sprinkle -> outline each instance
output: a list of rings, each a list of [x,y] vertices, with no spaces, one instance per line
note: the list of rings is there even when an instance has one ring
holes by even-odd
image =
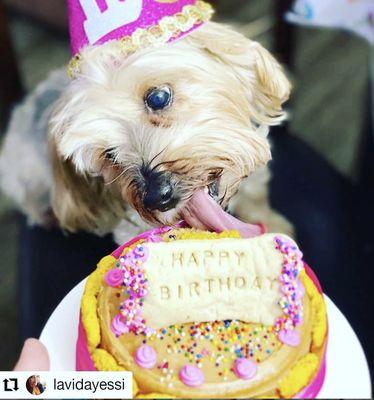
[[[146,326],[146,322],[141,316],[141,310],[144,303],[144,299],[148,293],[148,282],[146,274],[141,265],[149,258],[149,249],[142,243],[137,243],[131,247],[126,248],[116,264],[118,273],[115,277],[121,274],[126,293],[128,296],[120,305],[118,314],[123,318],[128,329],[136,334],[144,333],[147,337],[154,331]],[[114,274],[112,280],[107,279],[107,284],[113,284]]]
[[[288,330],[293,329],[300,323],[303,310],[302,299],[302,287],[298,279],[299,273],[303,266],[302,257],[302,253],[293,242],[280,236],[276,236],[275,239],[276,245],[276,249],[282,253],[284,257],[283,259],[282,272],[279,278],[281,285],[281,290],[284,296],[279,300],[279,305],[283,312],[283,316],[278,318],[277,319],[274,327],[277,332],[281,331],[283,329]]]

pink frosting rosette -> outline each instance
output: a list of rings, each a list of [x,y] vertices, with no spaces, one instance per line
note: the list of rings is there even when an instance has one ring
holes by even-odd
[[[186,385],[191,387],[195,387],[200,386],[204,383],[205,379],[203,372],[197,367],[190,365],[184,365],[180,371],[179,376],[180,380]]]
[[[113,332],[114,333],[118,336],[122,335],[124,333],[130,332],[126,324],[122,319],[120,315],[118,313],[113,319],[111,324],[111,328]]]
[[[105,281],[108,286],[115,287],[121,286],[123,282],[124,278],[124,273],[121,269],[117,268],[116,268],[108,271],[105,276]]]
[[[156,365],[157,361],[157,354],[153,347],[152,347],[148,345],[143,345],[139,347],[138,347],[135,353],[135,357],[134,357],[137,364],[141,367],[146,369],[150,369],[154,367]]]
[[[286,330],[284,329],[279,331],[278,335],[278,339],[283,343],[289,346],[293,347],[297,347],[300,343],[300,336],[299,332],[294,329],[292,330]]]
[[[234,372],[240,379],[247,380],[251,379],[256,375],[257,371],[257,367],[256,363],[249,359],[245,358],[239,358],[241,359],[236,359],[234,365]]]

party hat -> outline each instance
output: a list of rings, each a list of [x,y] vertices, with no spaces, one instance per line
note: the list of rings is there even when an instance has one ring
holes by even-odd
[[[81,61],[80,52],[85,46],[103,44],[109,41],[116,40],[121,41],[121,48],[125,54],[133,52],[146,47],[164,44],[179,39],[200,26],[211,18],[213,10],[209,4],[199,0],[68,0],[71,44],[72,52],[74,56],[69,67],[69,74],[74,77],[79,70],[79,66]]]

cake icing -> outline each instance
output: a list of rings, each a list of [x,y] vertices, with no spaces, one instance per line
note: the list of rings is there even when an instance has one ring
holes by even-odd
[[[92,359],[97,360],[97,351],[104,351],[111,366],[114,359],[118,368],[132,371],[141,394],[160,393],[166,396],[206,398],[213,397],[253,397],[258,396],[289,397],[290,380],[294,396],[316,377],[323,358],[327,326],[322,296],[303,268],[302,255],[293,241],[284,235],[265,235],[251,239],[240,239],[237,232],[225,232],[221,235],[192,230],[178,229],[162,233],[150,242],[141,239],[122,249],[120,257],[105,258],[105,267],[99,267],[95,273],[96,292],[88,282],[82,305],[82,320],[87,336],[87,343]],[[186,311],[186,303],[171,300],[171,287],[178,287],[176,282],[200,279],[224,278],[226,272],[231,279],[229,285],[217,285],[216,289],[221,291],[222,302],[218,302],[206,286],[205,294],[196,295],[196,284],[191,292],[197,302],[192,302],[188,291],[187,299],[191,309]],[[266,306],[261,308],[261,319],[269,311],[265,320],[250,321],[257,316],[247,312],[247,321],[241,314],[251,303],[251,290],[257,291]],[[235,287],[235,277],[251,276],[251,287],[242,288],[242,292],[250,294],[246,303],[245,297],[238,297],[239,288]],[[239,248],[256,255],[241,259],[241,265],[229,257]],[[164,270],[170,292],[166,304],[161,302],[165,281],[156,275]],[[182,263],[180,257],[174,257],[182,248],[184,255],[196,254],[192,262],[188,256]],[[209,253],[211,266],[200,257],[206,251],[215,251],[216,258]],[[94,361],[96,369],[103,369],[106,356],[101,353],[100,366]],[[94,308],[99,326],[98,330],[96,323],[90,326]],[[220,253],[223,248],[227,253],[219,266]],[[240,316],[226,319],[225,312]],[[117,285],[121,275],[126,283]],[[130,296],[135,308],[128,307]],[[87,297],[95,304],[88,307]],[[167,304],[175,302],[175,309]],[[131,279],[131,271],[137,278]],[[194,321],[188,321],[189,314]],[[214,303],[216,308],[209,308]]]
[[[288,239],[269,234],[251,239],[220,239],[187,241],[183,240],[170,242],[138,244],[120,257],[115,268],[108,272],[105,279],[109,286],[125,286],[128,297],[123,301],[119,313],[128,324],[129,328],[137,332],[188,322],[209,322],[230,319],[271,325],[276,321],[278,331],[283,325],[294,328],[302,316],[302,294],[299,290],[298,274],[302,267],[301,254],[294,243]],[[148,326],[142,325],[143,317]]]

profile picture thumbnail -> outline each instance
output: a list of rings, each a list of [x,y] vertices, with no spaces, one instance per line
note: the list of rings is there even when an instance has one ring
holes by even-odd
[[[40,376],[38,375],[32,375],[27,379],[26,383],[26,387],[29,393],[36,396],[40,395],[44,392],[46,388],[46,384],[45,381],[41,380]]]

